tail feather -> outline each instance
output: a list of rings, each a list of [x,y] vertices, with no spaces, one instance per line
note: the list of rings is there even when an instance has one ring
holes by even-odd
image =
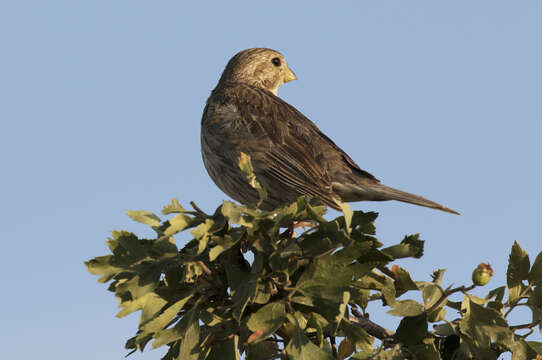
[[[408,203],[435,209],[447,212],[458,215],[460,215],[460,213],[454,210],[418,195],[413,194],[409,193],[390,187],[378,183],[378,186],[371,189],[375,196],[382,200],[395,200]]]

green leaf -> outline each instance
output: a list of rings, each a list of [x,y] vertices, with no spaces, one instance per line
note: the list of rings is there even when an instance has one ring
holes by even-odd
[[[540,252],[537,256],[533,264],[530,272],[528,276],[529,283],[533,283],[537,285],[542,283],[542,252]]]
[[[410,316],[410,317],[419,315],[424,312],[424,306],[419,303],[413,300],[405,300],[401,301],[396,301],[393,305],[391,310],[386,313],[396,316]]]
[[[162,209],[162,214],[167,215],[173,213],[182,213],[189,212],[183,208],[180,204],[177,198],[173,198],[171,204],[164,206],[163,211]]]
[[[382,264],[386,264],[394,259],[393,257],[384,252],[374,248],[371,248],[366,251],[360,256],[357,258],[358,262],[362,264],[366,263],[371,264],[375,266]]]
[[[486,297],[486,299],[491,299],[495,297],[495,302],[502,303],[502,302],[504,298],[506,286],[501,286],[490,291]]]
[[[210,238],[211,230],[216,223],[211,219],[205,219],[205,222],[200,223],[196,228],[190,231],[194,238],[198,240],[198,248],[197,255],[200,255],[206,249],[209,237]]]
[[[385,351],[381,348],[375,351],[357,353],[352,356],[352,359],[357,360],[404,360],[405,358],[401,350],[401,344],[395,346],[391,349]]]
[[[533,322],[542,320],[542,285],[536,285],[530,293],[527,303],[528,307],[532,310],[532,320]],[[542,330],[542,324],[539,323],[538,327]]]
[[[208,306],[204,309],[201,310],[200,314],[200,318],[206,325],[210,326],[214,326],[227,321],[229,314],[228,310],[222,308],[221,306],[217,308],[212,306],[215,304],[206,304],[210,306]]]
[[[329,323],[324,317],[313,311],[307,321],[307,325],[305,331],[310,332],[316,331],[317,343],[319,343],[321,349],[323,345],[324,339],[323,328],[327,326]]]
[[[96,275],[103,275],[97,281],[103,283],[109,281],[116,275],[124,270],[123,267],[113,265],[113,261],[114,257],[112,255],[108,255],[95,258],[85,262],[87,269],[91,274]]]
[[[197,317],[189,319],[191,320],[187,327],[181,342],[179,354],[179,358],[185,360],[198,360],[200,353],[200,334],[199,321]]]
[[[213,246],[209,252],[209,257],[210,261],[214,261],[220,254],[229,249],[238,243],[246,233],[244,229],[237,228],[232,230],[229,234],[226,234],[221,237],[213,237],[213,241],[217,246]]]
[[[398,282],[398,287],[404,290],[419,290],[418,286],[416,284],[411,278],[409,273],[404,269],[396,265],[392,266],[392,271],[396,278]]]
[[[445,273],[446,269],[438,269],[433,272],[431,276],[434,283],[440,286],[442,285],[442,281],[444,273]]]
[[[251,339],[249,336],[249,343],[258,342],[265,339],[274,333],[282,324],[285,320],[285,305],[282,303],[273,302],[266,305],[261,308],[255,313],[251,315],[247,323],[247,327],[258,336]]]
[[[151,248],[151,253],[157,253],[160,258],[165,255],[167,256],[175,254],[175,255],[179,252],[174,239],[171,235],[168,237],[161,237],[155,240]]]
[[[375,235],[376,233],[374,222],[378,216],[378,213],[372,212],[354,211],[352,218],[352,228],[354,228],[358,231],[363,234]]]
[[[528,304],[534,307],[542,309],[542,285],[539,285],[534,287],[528,300]]]
[[[372,351],[373,347],[373,337],[368,334],[365,330],[360,327],[353,324],[348,320],[345,319],[341,322],[340,329],[344,334],[344,336],[350,340],[355,347],[364,351]]]
[[[536,354],[541,355],[542,355],[542,343],[540,342],[530,341],[526,341],[527,344]]]
[[[437,322],[441,321],[445,319],[446,311],[446,309],[442,307],[441,307],[434,310],[432,311],[427,315],[429,323],[430,322]]]
[[[541,354],[536,351],[536,348],[542,345],[541,343],[533,342],[530,341],[528,342],[522,339],[518,340],[512,350],[513,355],[512,357],[514,360],[519,359],[530,359],[537,360],[537,355]],[[533,346],[531,346],[531,343],[534,343]]]
[[[348,203],[343,202],[339,202],[339,205],[344,215],[345,227],[348,234],[352,233],[351,232],[351,226],[353,213]]]
[[[469,297],[465,297],[462,306],[464,312],[463,317],[459,324],[461,333],[467,336],[471,339],[474,350],[481,354],[485,354],[485,349],[490,349],[490,345],[492,341],[509,348],[513,347],[514,343],[514,333],[510,330],[506,321],[501,314],[493,309],[484,307],[471,300]]]
[[[527,279],[529,275],[530,262],[528,256],[525,252],[515,240],[509,258],[509,262],[507,272],[507,284],[509,291],[509,298],[510,302],[514,302],[518,299],[522,289],[522,281]]]
[[[246,360],[253,360],[272,359],[277,358],[272,355],[276,355],[279,351],[277,344],[277,342],[271,341],[264,341],[257,343],[251,343],[246,346]]]
[[[238,346],[239,338],[236,334],[229,339],[215,342],[212,346],[209,355],[204,360],[241,360],[238,351],[237,352]]]
[[[246,219],[245,212],[248,210],[247,207],[237,205],[229,201],[224,201],[220,208],[219,207],[220,211],[226,220],[231,224],[235,224],[247,227],[247,228],[251,228],[255,225],[250,219]]]
[[[122,310],[116,314],[116,317],[121,318],[141,309],[150,301],[154,300],[157,294],[154,293],[149,293],[134,300],[122,301],[120,305],[122,308]]]
[[[436,335],[443,337],[448,337],[453,335],[457,335],[456,331],[455,331],[454,327],[452,327],[451,323],[443,323],[445,324],[441,324],[434,326],[433,330]]]
[[[417,316],[407,316],[402,319],[397,329],[395,334],[395,338],[402,343],[408,345],[414,345],[420,343],[427,335],[427,329],[428,327],[426,315],[427,314],[423,313]]]
[[[407,236],[406,235],[399,245],[392,246],[384,249],[381,251],[395,259],[411,257],[416,258],[421,258],[423,255],[424,241],[419,239],[419,234],[416,234]]]
[[[335,331],[331,335],[335,335],[338,329],[341,322],[342,321],[347,310],[347,306],[349,302],[350,298],[350,294],[348,291],[344,291],[342,297],[342,301],[339,305],[339,309],[338,313],[334,319],[336,324]]]
[[[443,295],[443,291],[441,287],[435,284],[430,284],[425,286],[424,286],[422,291],[422,295],[424,303],[426,309],[428,309],[434,305],[441,297]],[[444,306],[446,302],[444,300],[441,306]]]
[[[187,302],[194,295],[193,291],[186,296],[180,300],[174,303],[165,309],[162,313],[155,317],[151,320],[143,324],[140,328],[140,333],[137,337],[138,340],[155,333],[165,328],[177,315],[181,309],[185,306]],[[156,301],[151,297],[148,302]]]
[[[140,328],[151,320],[158,316],[161,312],[167,308],[168,301],[163,298],[154,292],[151,292],[146,302],[142,308],[139,326]]]
[[[257,292],[259,275],[247,273],[241,269],[241,265],[227,261],[225,265],[228,281],[230,285],[234,310],[233,315],[235,319],[240,320],[247,305],[253,301]]]
[[[132,220],[145,224],[152,227],[158,227],[160,224],[160,219],[156,215],[151,212],[143,210],[133,211],[134,210],[130,210],[126,211],[126,213]]]
[[[529,258],[525,251],[521,247],[517,241],[515,241],[512,248],[509,258],[509,263],[507,271],[507,283],[508,287],[513,287],[521,283],[522,280],[527,280],[529,273],[530,263]]]
[[[388,305],[393,307],[396,301],[396,292],[395,287],[393,282],[390,278],[380,275],[374,271],[369,274],[364,276],[359,280],[354,283],[355,286],[363,289],[380,290],[384,299]]]
[[[327,299],[334,300],[343,296],[343,292],[348,290],[348,286],[352,278],[352,272],[350,268],[339,261],[332,255],[329,255],[318,258],[312,263],[308,267],[303,273],[297,283],[297,286],[303,293]]]
[[[250,156],[242,152],[241,151],[239,159],[239,166],[242,172],[245,173],[247,180],[252,188],[258,191],[259,197],[260,198],[258,204],[259,205],[268,198],[268,195],[266,189],[262,187],[260,183],[257,181],[251,161]]]
[[[193,325],[194,322],[198,322],[199,316],[199,307],[196,305],[186,312],[178,322],[171,328],[159,331],[154,337],[155,339],[152,345],[153,349],[180,339],[184,336],[188,328]],[[188,342],[186,346],[191,345]]]
[[[180,232],[186,229],[197,225],[194,219],[184,214],[178,214],[173,217],[166,222],[167,226],[163,232],[164,236],[171,236]]]
[[[292,338],[285,348],[285,351],[289,359],[294,360],[333,360],[332,356],[317,346],[308,339],[306,335],[300,327],[296,327],[294,334]]]
[[[304,238],[300,245],[304,252],[307,256],[316,257],[326,255],[330,253],[341,246],[341,244],[320,232],[315,232],[304,237]]]
[[[129,296],[132,301],[151,292],[157,287],[160,276],[157,266],[153,264],[142,264],[138,275],[129,275],[125,278],[119,280],[112,284],[115,290],[117,296]],[[121,301],[121,306],[123,305]]]
[[[419,360],[441,360],[440,355],[436,348],[433,339],[426,339],[421,343],[413,346],[409,346],[408,350],[412,354],[414,359]]]

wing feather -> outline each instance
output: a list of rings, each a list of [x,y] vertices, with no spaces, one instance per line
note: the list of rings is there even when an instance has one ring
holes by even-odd
[[[329,175],[326,170],[316,159],[316,150],[307,131],[312,131],[312,128],[304,129],[300,125],[300,113],[271,93],[261,89],[245,85],[238,85],[228,98],[229,103],[233,102],[238,110],[239,120],[244,125],[237,127],[238,131],[246,131],[243,143],[238,144],[239,149],[251,156],[256,175],[263,178],[263,183],[267,177],[300,194],[320,197],[328,205],[336,209],[339,197],[334,193]]]

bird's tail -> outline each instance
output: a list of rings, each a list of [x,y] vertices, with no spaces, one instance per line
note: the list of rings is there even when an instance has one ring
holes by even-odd
[[[383,200],[395,200],[408,203],[435,209],[447,212],[454,214],[460,215],[460,213],[456,211],[437,203],[418,195],[413,194],[402,191],[382,184],[377,184],[379,185],[371,189],[374,195],[375,195]]]

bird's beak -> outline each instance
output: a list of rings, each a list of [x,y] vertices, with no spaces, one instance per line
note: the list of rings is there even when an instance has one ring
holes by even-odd
[[[297,79],[297,77],[293,71],[288,67],[286,66],[284,77],[284,83],[292,81]]]

